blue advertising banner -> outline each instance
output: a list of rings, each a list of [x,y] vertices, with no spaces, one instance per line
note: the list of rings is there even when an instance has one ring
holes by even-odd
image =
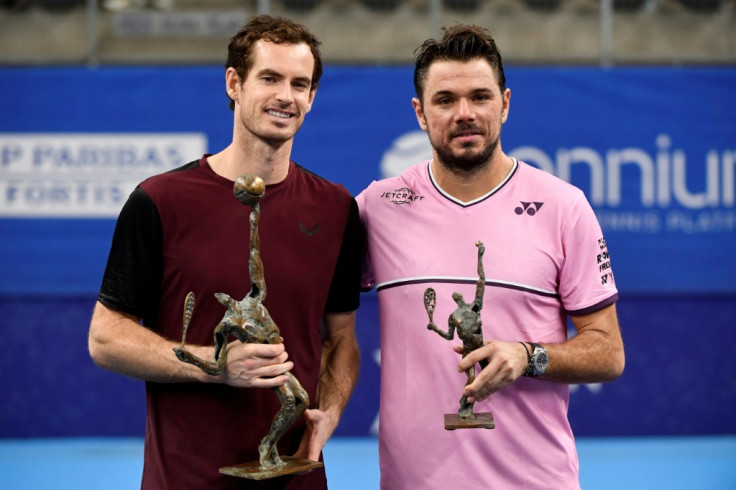
[[[613,384],[573,386],[570,418],[578,435],[736,433],[736,381],[722,366],[718,346],[735,344],[736,288],[736,68],[507,68],[507,81],[512,93],[510,117],[501,136],[504,151],[573,183],[585,191],[603,226],[621,299],[617,305],[627,350],[627,371]],[[7,394],[0,409],[0,437],[75,435],[138,435],[142,433],[142,385],[95,367],[86,353],[86,330],[105,264],[117,212],[134,185],[143,178],[220,150],[230,143],[233,117],[224,92],[223,69],[208,67],[0,68],[0,331],[9,355],[0,358],[0,383]],[[413,95],[411,67],[326,67],[313,107],[294,143],[293,160],[357,194],[373,180],[395,174],[432,154],[425,134],[420,131],[410,102]],[[363,296],[357,329],[363,354],[361,378],[337,434],[360,435],[376,433],[380,360],[375,292]]]
[[[610,249],[617,283],[622,291],[652,293],[736,293],[736,255],[732,251],[736,238],[736,89],[736,69],[680,69],[508,68],[507,79],[512,92],[510,117],[502,135],[503,150],[581,187],[599,216]],[[0,253],[10,260],[0,273],[0,293],[40,292],[63,293],[93,293],[97,288],[108,246],[103,237],[87,242],[97,228],[105,234],[131,187],[146,176],[196,159],[203,151],[215,152],[229,144],[232,117],[223,90],[221,68],[0,69],[0,238]],[[295,141],[294,160],[358,193],[372,180],[394,174],[431,154],[426,136],[419,131],[410,101],[413,94],[410,67],[364,68],[327,67],[313,108]],[[80,259],[93,266],[89,272],[78,268]],[[64,225],[48,223],[47,218],[63,219]],[[68,254],[74,259],[59,261],[57,256]]]

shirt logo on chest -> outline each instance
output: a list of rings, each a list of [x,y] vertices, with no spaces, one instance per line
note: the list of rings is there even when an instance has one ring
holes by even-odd
[[[407,187],[402,187],[404,188],[399,188],[392,191],[383,192],[380,197],[388,200],[396,205],[411,204],[414,202],[423,200],[425,196],[418,195],[411,189]]]
[[[314,236],[319,230],[320,226],[319,222],[312,227],[311,228],[306,225],[300,221],[299,224],[299,228],[304,235],[309,236]]]
[[[530,216],[535,216],[543,205],[543,202],[528,202],[520,201],[522,206],[516,207],[514,211],[517,215],[521,215],[525,213]]]

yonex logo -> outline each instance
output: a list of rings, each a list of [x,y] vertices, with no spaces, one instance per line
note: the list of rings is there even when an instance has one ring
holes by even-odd
[[[544,203],[540,202],[525,202],[521,201],[522,206],[516,207],[514,212],[518,215],[522,215],[525,211],[529,216],[533,216],[537,213]]]
[[[398,205],[409,204],[413,202],[422,200],[425,198],[416,194],[412,189],[406,187],[397,189],[391,192],[386,192],[382,193],[380,197],[389,200],[393,203]]]

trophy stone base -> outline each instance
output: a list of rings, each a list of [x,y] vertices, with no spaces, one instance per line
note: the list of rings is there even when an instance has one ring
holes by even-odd
[[[496,427],[491,413],[474,413],[475,419],[463,419],[456,413],[444,415],[445,427],[446,430],[450,430],[470,428],[479,428],[492,429]]]
[[[263,468],[258,461],[220,468],[219,472],[227,475],[255,480],[261,480],[298,473],[305,473],[324,466],[322,462],[285,456],[281,456],[282,461],[287,464],[271,468]]]

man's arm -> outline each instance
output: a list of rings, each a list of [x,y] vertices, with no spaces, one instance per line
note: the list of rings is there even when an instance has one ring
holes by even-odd
[[[551,380],[569,383],[590,383],[611,381],[620,376],[624,369],[625,359],[623,344],[614,304],[590,314],[570,317],[578,330],[577,336],[559,344],[541,344],[547,349],[549,357],[549,365],[546,372],[540,379]],[[469,401],[479,401],[484,399],[515,381],[524,373],[528,364],[527,352],[520,342],[486,341],[484,346],[472,352],[460,361],[458,369],[461,373],[481,359],[487,359],[489,363],[481,372],[473,383],[465,387],[464,394],[469,397]],[[535,339],[524,339],[525,343]]]
[[[317,409],[306,410],[307,429],[295,456],[317,461],[321,451],[336,428],[343,411],[352,393],[358,378],[360,363],[360,354],[355,332],[355,311],[345,313],[326,313],[324,319],[326,334],[322,348],[322,360],[317,389]]]
[[[162,337],[139,323],[140,319],[111,309],[97,302],[90,325],[88,341],[89,352],[95,363],[102,368],[146,381],[175,383],[180,382],[199,382],[222,383],[240,387],[273,387],[285,383],[288,379],[283,374],[294,366],[288,359],[283,344],[273,345],[249,344],[234,341],[227,345],[228,352],[227,365],[224,372],[218,376],[210,376],[195,366],[178,360],[172,350],[181,344]],[[199,357],[206,359],[214,357],[214,346],[186,346]]]
[[[568,383],[592,383],[613,381],[622,374],[625,364],[624,348],[616,313],[615,303],[591,314],[579,316],[570,316],[578,332],[576,336],[561,344],[543,344],[549,353],[550,364],[543,378]]]

